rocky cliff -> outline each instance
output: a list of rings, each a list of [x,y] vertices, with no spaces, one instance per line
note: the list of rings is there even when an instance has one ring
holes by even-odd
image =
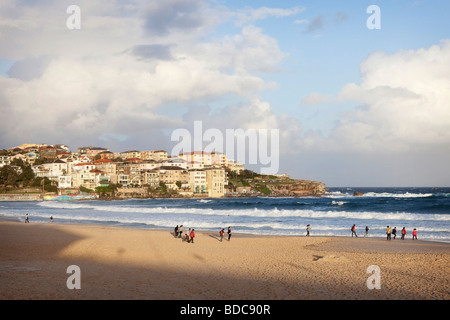
[[[314,181],[304,180],[296,180],[292,179],[283,183],[267,184],[266,186],[271,192],[271,196],[292,196],[296,197],[305,196],[319,196],[323,195],[326,191],[326,187],[324,183]]]

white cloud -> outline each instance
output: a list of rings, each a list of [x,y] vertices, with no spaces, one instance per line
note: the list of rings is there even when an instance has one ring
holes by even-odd
[[[362,78],[361,85],[348,84],[343,87],[338,97],[342,101],[350,100],[358,102],[363,106],[344,116],[333,135],[352,141],[353,146],[363,147],[368,150],[396,150],[400,149],[407,150],[418,144],[435,144],[450,143],[450,106],[448,102],[450,98],[450,41],[446,40],[439,45],[417,50],[402,51],[392,54],[378,52],[369,56],[360,66]]]
[[[361,84],[349,83],[343,86],[339,94],[334,96],[314,92],[302,98],[302,103],[308,105],[316,105],[325,103],[329,106],[354,102],[354,108],[341,113],[333,130],[326,137],[318,132],[305,134],[298,143],[310,151],[325,152],[348,152],[377,154],[393,152],[406,154],[417,149],[426,147],[429,153],[431,147],[440,148],[446,144],[450,153],[450,97],[450,40],[445,40],[438,45],[416,50],[401,50],[393,54],[375,52],[360,64]]]
[[[237,12],[237,24],[240,25],[256,22],[256,21],[266,19],[270,17],[280,18],[288,16],[296,15],[304,11],[305,8],[298,6],[291,8],[287,9],[281,8],[273,8],[263,7],[255,9],[251,8],[244,9]]]
[[[0,27],[0,43],[2,47],[2,58],[11,58],[18,61],[9,71],[10,78],[0,77],[0,105],[3,116],[0,120],[0,142],[3,147],[7,147],[36,139],[42,142],[57,136],[59,141],[71,140],[77,146],[85,141],[118,137],[126,144],[124,137],[135,137],[139,133],[183,126],[182,120],[165,109],[162,115],[160,107],[175,103],[185,103],[188,108],[197,101],[208,98],[218,99],[222,96],[231,94],[247,98],[275,85],[254,74],[258,72],[272,72],[276,70],[276,66],[285,56],[278,46],[277,41],[258,28],[246,24],[239,33],[208,40],[203,37],[212,26],[223,19],[206,1],[189,2],[178,0],[148,4],[144,1],[114,3],[106,1],[99,3],[81,2],[82,30],[68,31],[65,22],[67,16],[64,5],[53,6],[46,11],[38,2],[35,6],[10,7],[6,11],[15,18]],[[169,18],[156,26],[153,20],[156,16]],[[264,11],[266,15],[282,15],[288,12]],[[261,12],[253,17],[259,18],[265,15]],[[24,23],[32,18],[33,23]]]

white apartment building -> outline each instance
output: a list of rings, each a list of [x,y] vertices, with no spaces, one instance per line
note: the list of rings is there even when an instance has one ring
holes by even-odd
[[[0,156],[0,168],[4,166],[5,165],[10,165],[11,161],[10,156]]]
[[[187,152],[179,154],[178,157],[184,160],[189,163],[196,163],[201,164],[205,166],[211,165],[215,165],[223,167],[227,165],[228,160],[226,155],[221,153],[215,152],[194,151],[192,152]]]
[[[207,173],[205,170],[197,169],[193,169],[195,170],[189,170],[190,186],[191,192],[195,195],[204,195],[208,194]]]

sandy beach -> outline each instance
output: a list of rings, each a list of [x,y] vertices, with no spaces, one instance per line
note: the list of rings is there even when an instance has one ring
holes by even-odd
[[[2,221],[0,225],[0,300],[43,299],[103,299],[238,300],[307,300],[340,299],[382,300],[386,299],[411,300],[450,300],[450,244],[424,241],[398,240],[387,241],[379,238],[309,237],[268,237],[233,234],[231,241],[220,242],[218,232],[197,232],[194,244],[187,243],[177,238],[169,231],[107,227],[102,226],[25,223]],[[80,267],[80,289],[68,289],[67,281],[71,274],[66,271],[71,264]],[[380,289],[369,289],[366,280],[374,274],[367,272],[368,266],[379,266]]]

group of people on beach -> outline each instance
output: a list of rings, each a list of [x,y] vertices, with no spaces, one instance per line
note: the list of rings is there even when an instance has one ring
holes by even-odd
[[[387,240],[391,240],[393,234],[394,238],[395,240],[396,238],[397,230],[395,226],[392,230],[392,228],[388,226],[387,226],[386,230]],[[356,231],[356,224],[353,224],[351,228],[351,234],[352,238],[353,236],[358,237]],[[417,230],[415,227],[412,232],[412,240],[417,240]],[[406,232],[406,228],[404,226],[401,232],[401,240],[405,239]],[[306,236],[310,236],[311,225],[309,223],[306,227]],[[368,236],[369,231],[369,227],[367,225],[365,228],[365,233],[364,237]]]
[[[397,230],[395,226],[393,229],[389,226],[386,227],[386,231],[387,239],[388,241],[392,239],[392,234],[395,240],[396,238]],[[412,240],[417,240],[417,231],[415,227],[412,232]],[[403,240],[405,239],[406,231],[405,227],[403,227],[401,231],[401,240]]]
[[[174,236],[175,238],[179,238],[188,243],[194,243],[195,233],[195,229],[191,229],[191,228],[186,232],[184,232],[184,227],[182,226],[184,225],[177,225],[174,229]],[[232,229],[230,225],[227,231],[228,237],[228,241],[230,241],[232,233]],[[219,231],[220,241],[221,243],[223,240],[224,232],[225,232],[223,228]],[[183,232],[184,233],[184,237],[183,234]]]
[[[185,233],[183,225],[178,226],[178,224],[174,229],[174,234],[175,238],[180,238],[188,243],[194,243],[195,233],[195,229],[191,228],[186,232]],[[183,237],[183,232],[184,234],[184,236]]]
[[[230,225],[227,230],[228,237],[228,241],[230,241],[232,233],[232,229]],[[222,228],[219,233],[220,238],[220,242],[224,241],[223,240],[224,233],[224,229]]]

